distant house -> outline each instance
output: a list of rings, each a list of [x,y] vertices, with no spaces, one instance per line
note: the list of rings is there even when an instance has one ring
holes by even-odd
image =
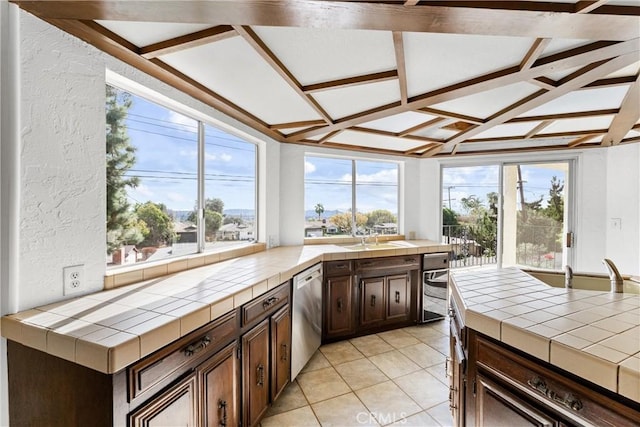
[[[174,222],[174,230],[178,237],[177,243],[195,243],[197,240],[197,229],[196,225],[190,222]]]
[[[132,264],[137,262],[139,258],[139,252],[135,245],[125,245],[113,252],[112,256],[112,260],[113,264],[118,265],[123,265]]]
[[[254,234],[253,225],[249,224],[242,224],[230,223],[222,226],[220,228],[216,233],[216,238],[219,240],[252,240],[255,238]]]
[[[305,237],[321,237],[325,235],[329,235],[338,234],[340,231],[338,227],[332,223],[326,221],[326,219],[321,220],[309,221],[305,222]]]
[[[382,223],[378,224],[376,224],[373,228],[374,232],[381,234],[397,234],[397,224],[395,223]]]

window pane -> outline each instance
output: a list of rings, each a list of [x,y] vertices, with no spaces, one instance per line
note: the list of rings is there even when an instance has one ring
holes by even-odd
[[[372,233],[387,234],[398,234],[398,225],[397,221],[398,209],[398,164],[367,161],[356,161],[356,209],[357,214],[356,221],[358,228],[358,234],[368,234]]]
[[[340,235],[351,235],[352,176],[352,160],[306,156],[305,164],[305,237],[316,237]]]
[[[496,257],[497,247],[497,231],[499,191],[499,166],[495,165],[472,167],[452,167],[444,168],[442,173],[443,243],[452,244],[453,258],[450,265],[454,267],[489,264],[494,264],[498,261]]]
[[[544,164],[525,164],[509,165],[504,167],[504,202],[503,265],[520,265],[558,270],[566,263],[566,255],[563,251],[563,239],[565,228],[565,215],[566,198],[565,185],[568,176],[569,162],[559,162]]]
[[[256,146],[208,125],[205,128],[205,249],[209,250],[254,240],[257,238],[256,221]]]
[[[191,241],[188,215],[192,210],[197,194],[197,126],[194,120],[139,97],[108,86],[107,91],[107,235],[108,246],[107,263],[112,266],[155,260],[196,252],[195,240]]]

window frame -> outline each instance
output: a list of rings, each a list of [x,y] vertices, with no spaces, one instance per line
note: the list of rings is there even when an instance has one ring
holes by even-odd
[[[259,199],[259,170],[260,144],[255,138],[240,131],[225,123],[221,122],[206,114],[165,95],[107,69],[105,73],[105,84],[155,104],[196,121],[197,125],[197,186],[196,190],[197,198],[196,204],[197,214],[197,234],[196,251],[187,254],[167,257],[153,261],[143,261],[130,265],[120,265],[106,266],[108,271],[116,271],[120,269],[147,268],[151,265],[173,262],[182,258],[197,255],[204,255],[238,249],[258,242],[259,231]],[[255,146],[254,157],[254,169],[253,198],[254,210],[253,239],[245,242],[218,250],[206,247],[205,234],[204,211],[206,200],[206,173],[205,166],[206,144],[206,125],[239,138],[244,142]]]
[[[308,152],[304,152],[303,163],[309,158],[318,158],[327,159],[346,160],[351,162],[351,223],[356,225],[357,205],[357,162],[372,162],[396,165],[396,201],[397,233],[385,235],[392,237],[399,237],[403,235],[403,222],[402,218],[403,208],[402,204],[404,200],[402,196],[403,183],[402,179],[403,175],[402,162],[394,160],[365,157],[344,156],[320,153]],[[315,240],[320,239],[330,239],[334,238],[333,236],[311,237],[307,237],[303,227],[302,233],[305,240],[311,239]],[[303,199],[303,212],[306,212],[306,201],[307,193],[305,188]],[[354,238],[358,236],[356,233],[356,227],[352,226],[352,231],[349,237]],[[306,187],[306,174],[305,172],[303,186]],[[341,237],[347,237],[346,235]]]

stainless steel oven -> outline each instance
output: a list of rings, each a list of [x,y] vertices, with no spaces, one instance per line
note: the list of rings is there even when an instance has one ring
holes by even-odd
[[[421,322],[426,322],[443,319],[447,314],[447,302],[449,271],[449,252],[445,253],[437,253],[425,254],[423,258],[422,285],[422,299]]]

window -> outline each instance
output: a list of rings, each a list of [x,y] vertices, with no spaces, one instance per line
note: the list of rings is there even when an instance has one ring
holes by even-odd
[[[245,141],[208,124],[124,90],[106,85],[107,217],[107,266],[117,266],[145,261],[152,261],[205,251],[219,250],[229,246],[253,241],[256,234],[256,145]]]
[[[546,161],[535,163],[507,163],[469,167],[445,167],[442,172],[443,242],[451,244],[454,252],[453,267],[486,264],[514,265],[559,270],[571,262],[570,241],[567,247],[567,234],[571,228],[571,206],[568,195],[571,188],[571,161]]]
[[[353,160],[338,158],[305,156],[305,237],[347,236],[369,234],[398,234],[398,167],[397,163],[365,160]]]

